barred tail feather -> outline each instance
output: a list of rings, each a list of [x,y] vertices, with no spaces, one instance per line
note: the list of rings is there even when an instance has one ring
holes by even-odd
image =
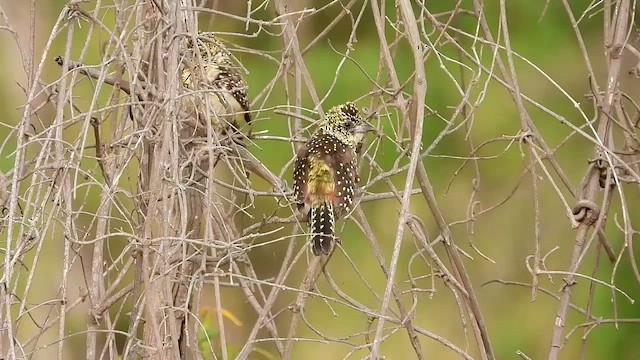
[[[332,248],[332,242],[334,238],[334,211],[332,203],[328,202],[311,208],[310,218],[311,222],[311,229],[313,233],[312,243],[313,242],[312,247],[313,253],[317,256],[321,254],[328,254]]]

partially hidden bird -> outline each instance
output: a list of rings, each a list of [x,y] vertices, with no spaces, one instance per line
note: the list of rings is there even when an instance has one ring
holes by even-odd
[[[211,121],[216,130],[227,130],[232,127],[236,131],[239,126],[238,120],[243,119],[248,126],[252,119],[249,106],[248,85],[241,75],[241,67],[234,62],[230,53],[216,36],[208,32],[200,32],[195,38],[195,47],[193,38],[188,40],[187,47],[188,58],[192,60],[182,71],[182,82],[187,89],[204,92],[207,99]]]
[[[299,211],[307,218],[312,234],[312,250],[315,255],[329,254],[336,239],[335,230],[336,221],[349,213],[354,203],[355,189],[360,180],[357,168],[356,148],[363,140],[366,133],[376,129],[363,119],[359,110],[354,103],[348,102],[331,108],[320,121],[317,129],[306,143],[297,152],[293,173],[294,181],[294,196]]]

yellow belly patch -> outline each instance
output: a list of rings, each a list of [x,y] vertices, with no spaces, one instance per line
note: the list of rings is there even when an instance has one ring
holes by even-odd
[[[333,195],[335,191],[335,183],[333,179],[333,172],[329,165],[325,162],[323,160],[311,158],[307,188],[309,196],[311,201],[311,205],[332,201]]]

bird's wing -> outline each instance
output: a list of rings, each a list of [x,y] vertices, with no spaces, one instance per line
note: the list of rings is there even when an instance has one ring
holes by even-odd
[[[335,196],[336,200],[335,207],[339,218],[349,212],[353,203],[354,197],[354,189],[358,182],[359,178],[355,161],[355,156],[352,150],[342,146],[338,146],[334,159],[335,163],[333,167],[335,170],[334,177],[336,186],[335,187]]]
[[[300,210],[304,205],[305,195],[307,188],[305,178],[306,180],[308,176],[309,168],[305,165],[304,160],[308,154],[308,149],[307,145],[303,145],[298,151],[295,162],[294,167],[294,172],[293,176],[294,180],[294,190],[295,200],[297,204]]]

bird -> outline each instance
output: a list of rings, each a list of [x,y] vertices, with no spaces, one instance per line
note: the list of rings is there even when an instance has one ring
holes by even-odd
[[[332,107],[319,122],[317,129],[303,146],[297,152],[293,171],[294,189],[294,197],[298,209],[306,218],[312,233],[312,251],[317,256],[323,254],[328,255],[333,247],[333,241],[337,239],[335,235],[335,222],[349,213],[352,207],[355,193],[355,188],[360,179],[357,169],[356,149],[363,140],[366,133],[376,129],[361,118],[360,111],[352,101]]]
[[[191,38],[187,43],[188,56],[185,57],[193,60],[185,66],[181,74],[184,87],[190,90],[204,90],[208,100],[210,118],[215,128],[224,132],[229,129],[238,130],[239,119],[244,119],[245,124],[250,125],[252,118],[249,105],[248,85],[241,75],[240,66],[235,64],[230,53],[222,43],[212,32],[199,32],[195,39]]]

